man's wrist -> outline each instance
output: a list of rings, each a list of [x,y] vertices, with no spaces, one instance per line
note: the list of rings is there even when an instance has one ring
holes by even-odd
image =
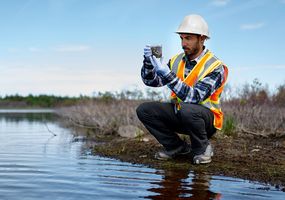
[[[170,71],[163,76],[163,77],[166,84],[169,84],[170,83],[176,78],[176,74],[174,72]]]
[[[154,67],[150,61],[148,57],[145,57],[143,61],[144,67],[148,69],[153,69]]]

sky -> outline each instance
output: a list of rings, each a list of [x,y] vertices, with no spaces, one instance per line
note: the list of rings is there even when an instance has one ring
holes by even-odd
[[[161,44],[163,48],[163,55],[165,64],[175,54],[182,52],[180,38],[175,32],[185,16],[191,14],[198,14],[204,17],[209,26],[210,38],[204,45],[228,66],[229,70],[228,84],[232,87],[238,87],[246,83],[252,83],[256,77],[262,84],[267,84],[271,90],[285,83],[285,38],[285,0],[142,0],[0,0],[0,96],[16,94],[25,95],[31,94],[36,95],[42,94],[68,96],[91,95],[95,92],[131,90],[135,88],[146,89],[141,80],[140,71],[142,64],[144,46],[148,44]]]

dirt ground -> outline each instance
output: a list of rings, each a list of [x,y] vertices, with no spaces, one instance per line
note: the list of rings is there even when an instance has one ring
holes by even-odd
[[[264,183],[268,183],[285,192],[285,138],[267,138],[255,137],[247,135],[241,135],[233,137],[226,137],[218,134],[211,141],[214,147],[214,156],[212,161],[210,164],[202,165],[192,165],[189,158],[179,158],[168,161],[160,161],[155,159],[154,156],[155,152],[163,148],[158,144],[156,140],[149,136],[132,139],[127,139],[116,136],[104,136],[93,138],[94,143],[92,147],[94,154],[100,155],[138,164],[142,164],[159,169],[171,168],[178,169],[189,169],[195,172],[206,172],[215,175],[222,175],[246,179],[252,181],[258,181]]]

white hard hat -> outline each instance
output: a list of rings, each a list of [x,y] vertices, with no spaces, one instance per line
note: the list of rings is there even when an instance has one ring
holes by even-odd
[[[177,30],[176,33],[189,33],[203,35],[207,37],[209,40],[209,33],[208,26],[205,20],[201,16],[196,14],[192,14],[185,17],[180,25]]]

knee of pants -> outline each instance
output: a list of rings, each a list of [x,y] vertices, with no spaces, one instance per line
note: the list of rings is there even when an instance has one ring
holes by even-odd
[[[136,112],[139,119],[142,121],[147,113],[148,113],[148,108],[150,107],[146,104],[148,103],[144,103],[140,104],[136,109]]]

